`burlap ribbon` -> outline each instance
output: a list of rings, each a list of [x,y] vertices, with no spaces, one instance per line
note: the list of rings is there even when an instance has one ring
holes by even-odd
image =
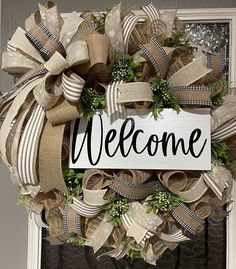
[[[106,198],[105,196],[108,192],[108,188],[107,188],[111,183],[111,176],[107,174],[101,170],[93,169],[89,169],[91,170],[86,170],[83,177],[83,190],[84,202],[89,205],[94,206],[100,207],[104,205],[109,202],[110,198],[111,195],[108,194]]]
[[[117,103],[130,103],[145,102],[146,109],[153,101],[153,93],[151,87],[152,86],[148,83],[142,82],[134,82],[132,83],[127,83],[119,84],[117,87],[120,93],[120,94],[117,100]]]
[[[211,72],[213,70],[207,67],[207,58],[203,53],[201,49],[198,49],[195,55],[195,59],[190,63],[186,65],[173,74],[168,80],[170,87],[184,86],[188,86],[192,84]]]
[[[47,121],[42,133],[42,135],[39,144],[38,160],[39,168],[38,172],[40,185],[43,191],[47,192],[56,188],[64,193],[68,193],[68,191],[64,181],[64,178],[62,172],[61,156],[62,148],[62,144],[64,132],[65,125],[60,125],[52,127],[52,125]]]
[[[186,173],[181,171],[170,171],[172,172],[160,173],[158,176],[163,185],[171,191],[171,192],[176,194],[184,199],[184,202],[189,203],[193,202],[200,199],[204,194],[207,191],[208,187],[205,183],[202,176],[190,175],[190,177],[188,177]]]

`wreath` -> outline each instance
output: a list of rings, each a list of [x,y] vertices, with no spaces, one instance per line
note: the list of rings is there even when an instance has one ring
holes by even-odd
[[[118,260],[126,256],[132,258],[141,258],[153,265],[167,249],[173,250],[181,242],[192,239],[203,231],[205,219],[209,216],[220,216],[228,214],[221,207],[229,202],[233,183],[235,147],[236,94],[234,89],[230,89],[224,76],[225,57],[221,52],[213,54],[191,42],[185,29],[185,25],[177,19],[175,10],[162,13],[151,4],[143,7],[139,10],[122,10],[121,3],[103,13],[87,11],[80,14],[73,12],[63,19],[53,3],[49,2],[45,5],[39,5],[39,9],[25,21],[25,31],[19,27],[7,43],[7,50],[2,57],[2,69],[15,77],[15,85],[0,97],[0,146],[1,158],[10,169],[13,182],[17,185],[19,196],[18,203],[25,205],[29,212],[35,212],[35,220],[38,226],[48,229],[55,242],[69,243],[90,246],[101,255],[108,255]],[[136,110],[149,109],[155,120],[159,118],[164,108],[174,109],[177,113],[186,108],[209,108],[211,112],[211,135],[212,171],[179,171],[123,169],[68,169],[70,123],[77,118],[86,117],[88,122],[97,109],[103,109],[112,121],[125,116],[127,108]]]

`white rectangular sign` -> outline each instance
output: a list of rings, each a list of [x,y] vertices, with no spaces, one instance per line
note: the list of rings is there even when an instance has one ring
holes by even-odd
[[[114,169],[154,169],[161,170],[165,169],[172,170],[211,170],[210,125],[210,115],[208,109],[197,109],[186,111],[181,110],[178,114],[171,109],[164,109],[159,118],[156,121],[147,110],[143,111],[138,110],[128,110],[126,119],[119,119],[111,123],[110,119],[104,111],[97,112],[89,122],[84,118],[72,122],[71,127],[70,151],[69,164],[69,168],[91,168]]]

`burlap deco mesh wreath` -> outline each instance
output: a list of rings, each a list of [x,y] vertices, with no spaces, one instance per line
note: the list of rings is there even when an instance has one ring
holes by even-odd
[[[203,231],[205,219],[209,216],[218,216],[227,215],[220,207],[230,201],[230,195],[233,182],[233,160],[235,153],[235,141],[236,97],[234,89],[227,89],[227,84],[222,76],[225,63],[222,54],[212,54],[189,41],[183,24],[175,18],[175,11],[167,11],[161,14],[157,8],[151,5],[141,7],[142,11],[138,13],[131,10],[122,10],[121,5],[116,5],[105,13],[95,12],[71,13],[64,21],[53,2],[48,2],[26,20],[25,25],[26,30],[18,28],[7,44],[7,51],[3,53],[2,64],[3,70],[15,76],[15,86],[1,97],[0,110],[1,127],[0,132],[0,149],[2,160],[10,169],[13,182],[18,185],[20,203],[24,203],[29,212],[36,213],[36,221],[39,226],[48,229],[55,242],[71,243],[90,246],[97,252],[119,259],[126,255],[132,258],[141,258],[153,265],[167,249],[173,250],[181,242],[189,240]],[[68,169],[70,122],[83,116],[90,118],[96,109],[104,109],[112,120],[125,115],[126,108],[142,109],[149,108],[156,119],[164,108],[174,108],[177,112],[184,107],[211,107],[212,159],[212,168],[210,172],[196,171],[102,170],[97,169],[79,170]]]

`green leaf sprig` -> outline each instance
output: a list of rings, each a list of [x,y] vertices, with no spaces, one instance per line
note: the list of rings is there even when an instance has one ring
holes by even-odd
[[[92,88],[85,88],[82,93],[82,96],[81,96],[84,113],[84,115],[87,119],[88,120],[92,117],[94,110],[98,109],[102,109],[106,108],[106,99],[105,94],[97,94],[95,90]]]
[[[66,240],[66,244],[71,244],[81,246],[83,246],[86,240],[75,233],[70,233],[67,238]]]
[[[19,185],[16,189],[17,195],[17,205],[23,205],[27,203],[27,201],[28,201],[32,198],[31,195],[27,194],[22,194],[22,192],[20,191],[22,191],[20,186]]]
[[[128,210],[129,206],[128,199],[125,198],[117,194],[112,198],[112,200],[106,205],[105,209],[107,212],[110,219],[110,221],[115,227],[119,227],[119,226],[121,223],[121,215],[126,213]]]
[[[128,240],[128,237],[126,237],[124,241],[124,245],[126,250],[126,254],[128,258],[132,259],[132,260],[138,257],[144,258],[146,257],[146,253],[145,249],[141,246],[139,245],[135,246],[135,250],[133,249]]]
[[[110,12],[111,8],[107,8],[105,12],[100,12],[96,15],[94,14],[92,14],[92,18],[93,24],[94,22],[97,26],[97,29],[101,30],[99,31],[104,30],[105,22],[106,18],[108,13]]]
[[[217,107],[221,105],[222,104],[227,93],[227,89],[229,88],[229,82],[226,78],[224,75],[223,77],[214,83],[209,85],[217,89],[217,94],[212,97],[211,99],[213,106],[213,107]]]
[[[220,165],[230,165],[231,161],[228,152],[229,149],[227,144],[226,143],[222,141],[212,140],[211,143],[211,149],[212,157],[213,161],[219,164]]]
[[[123,80],[127,82],[134,82],[138,80],[141,76],[142,75],[141,70],[142,65],[139,62],[135,61],[133,57],[129,55],[122,55],[122,54],[116,56],[116,61],[114,65],[112,70],[111,77],[113,81]]]
[[[184,201],[183,198],[180,197],[176,195],[172,194],[163,188],[159,187],[156,191],[146,202],[147,202],[147,213],[153,212],[154,214],[158,210],[165,212],[171,211],[173,210],[180,205]]]
[[[84,174],[82,173],[78,173],[74,170],[72,169],[68,169],[63,172],[64,179],[69,192],[68,196],[67,194],[67,199],[69,203],[72,203],[73,201],[73,197],[78,197],[82,192],[82,179]]]
[[[167,37],[164,41],[164,46],[169,47],[181,48],[184,49],[189,50],[191,49],[190,40],[186,32],[184,31],[177,31],[173,32],[171,37]]]
[[[165,80],[160,77],[161,76],[157,76],[152,80],[151,84],[153,93],[153,103],[151,107],[151,111],[154,118],[155,119],[157,119],[160,113],[163,109],[164,108],[172,108],[178,112],[180,111],[180,106],[179,106],[177,98],[170,92],[169,87],[169,83]]]

